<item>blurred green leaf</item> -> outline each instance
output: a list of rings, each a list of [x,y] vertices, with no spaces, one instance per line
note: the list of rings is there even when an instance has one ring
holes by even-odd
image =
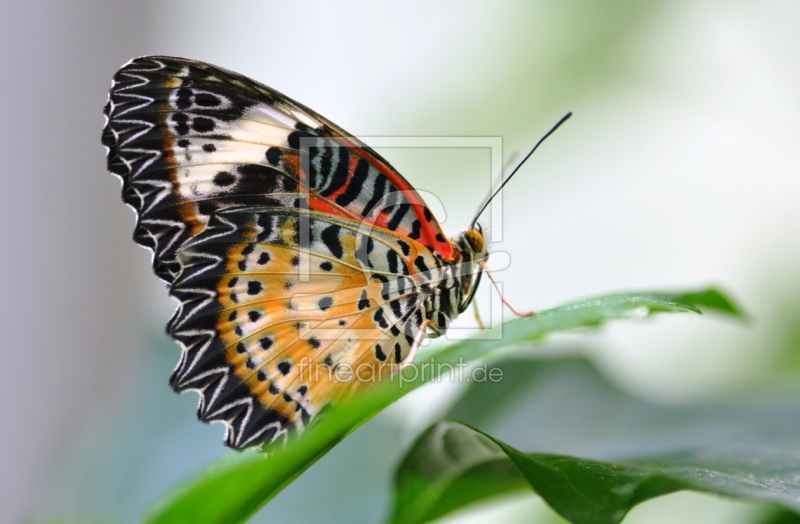
[[[800,516],[796,512],[780,509],[779,510],[770,512],[764,519],[760,520],[758,524],[800,524]]]
[[[632,507],[651,498],[684,489],[707,492],[740,499],[779,504],[800,512],[800,478],[797,473],[800,462],[800,440],[790,444],[721,446],[685,450],[667,455],[643,457],[638,461],[609,462],[545,453],[523,453],[501,441],[455,421],[443,421],[432,426],[417,441],[400,466],[396,478],[396,501],[391,522],[395,524],[414,524],[428,522],[464,505],[505,492],[520,489],[524,481],[563,517],[576,524],[617,524]]]
[[[521,471],[491,439],[473,431],[460,431],[461,425],[455,422],[446,421],[435,424],[419,437],[399,466],[395,478],[395,495],[393,516],[390,522],[398,524],[429,522],[464,506],[502,494],[530,488]]]
[[[673,299],[675,303],[681,304],[688,309],[691,309],[701,313],[703,309],[720,313],[730,314],[737,317],[744,318],[744,313],[728,298],[723,293],[716,289],[711,288],[700,292],[677,294]]]
[[[430,358],[432,373],[420,373],[412,366],[376,387],[368,394],[347,404],[332,409],[299,438],[282,449],[272,450],[269,455],[247,452],[222,461],[203,475],[172,492],[150,509],[146,521],[154,523],[234,523],[243,522],[346,436],[382,409],[422,384],[438,377],[441,367],[435,364],[457,364],[483,358],[499,348],[539,340],[550,334],[581,327],[596,326],[611,319],[642,318],[654,312],[701,312],[704,308],[736,315],[736,310],[716,291],[703,291],[695,293],[630,293],[610,295],[572,303],[540,312],[535,318],[511,320],[503,325],[503,335],[501,339],[460,341],[425,353],[418,360]]]
[[[110,518],[98,518],[76,519],[47,519],[30,521],[30,524],[115,524],[117,521]]]
[[[617,523],[632,506],[653,497],[681,489],[704,491],[746,500],[777,503],[797,512],[800,508],[800,391],[797,387],[730,396],[721,403],[691,407],[664,406],[643,400],[612,387],[586,359],[548,361],[516,359],[492,364],[505,372],[500,383],[473,382],[447,415],[484,427],[484,434],[455,422],[439,423],[427,431],[412,447],[397,470],[393,523],[425,523],[466,505],[526,487],[532,487],[560,514],[575,523]],[[521,454],[515,448],[526,448],[549,453]],[[775,519],[789,519],[795,513],[783,511]]]

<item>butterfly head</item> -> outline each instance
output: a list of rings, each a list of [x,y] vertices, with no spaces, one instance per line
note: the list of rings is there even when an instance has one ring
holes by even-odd
[[[482,226],[476,223],[472,228],[464,230],[456,237],[452,238],[452,243],[455,255],[455,263],[472,263],[477,265],[488,257],[488,247],[484,235]]]
[[[462,235],[464,242],[471,250],[474,254],[483,255],[474,258],[483,258],[487,255],[486,251],[485,240],[480,225],[476,225],[476,229],[470,229],[463,232]]]
[[[464,231],[457,237],[453,241],[458,264],[461,268],[460,273],[460,297],[458,311],[462,312],[469,306],[477,289],[482,273],[482,268],[480,264],[488,258],[487,244],[480,225],[476,223],[473,228]]]

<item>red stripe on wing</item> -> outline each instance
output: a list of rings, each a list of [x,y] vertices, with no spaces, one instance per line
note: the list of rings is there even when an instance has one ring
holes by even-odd
[[[419,241],[424,245],[438,252],[447,260],[452,260],[454,252],[452,245],[448,242],[435,218],[429,221],[425,218],[424,211],[427,207],[418,193],[401,175],[364,149],[355,145],[343,137],[338,137],[346,146],[351,148],[359,156],[381,171],[405,196],[409,200],[412,210],[421,224],[421,237]],[[386,229],[388,216],[382,214],[370,223]],[[355,166],[351,157],[351,165],[349,170],[347,186],[351,180]],[[439,240],[436,236],[440,237],[444,240]]]
[[[411,205],[411,209],[421,224],[419,242],[442,255],[447,260],[452,260],[454,252],[452,246],[446,239],[438,223],[435,219],[429,221],[425,218],[424,209],[427,207],[419,194],[401,175],[364,149],[341,136],[333,136],[353,153],[349,159],[346,182],[338,190],[327,197],[323,197],[310,189],[309,209],[319,211],[355,220],[387,230],[391,212],[383,212],[373,219],[369,218],[363,219],[350,212],[347,208],[338,205],[334,202],[338,196],[346,192],[353,182],[354,174],[361,158],[379,170],[394,185],[402,192]],[[308,177],[299,164],[299,158],[293,158],[295,168],[300,174],[301,186],[308,191]],[[439,240],[437,236],[441,237],[444,241]]]

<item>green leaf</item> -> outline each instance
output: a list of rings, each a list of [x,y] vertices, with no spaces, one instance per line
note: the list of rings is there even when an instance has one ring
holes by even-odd
[[[399,466],[395,478],[395,502],[392,522],[398,524],[428,522],[467,505],[502,494],[529,488],[527,481],[521,472],[494,441],[476,432],[460,431],[461,425],[455,422],[440,422],[430,428],[418,438]]]
[[[545,453],[523,453],[501,441],[455,421],[443,421],[432,426],[418,440],[398,470],[395,508],[392,522],[396,524],[412,524],[428,522],[464,505],[468,492],[473,501],[487,498],[480,490],[481,485],[492,495],[520,488],[520,475],[559,515],[576,524],[617,524],[634,505],[651,498],[684,489],[708,492],[746,500],[776,503],[800,512],[800,477],[797,472],[800,461],[800,445],[775,447],[754,445],[720,446],[686,450],[668,455],[652,456],[646,460],[609,462]]]
[[[684,293],[674,297],[674,301],[681,304],[690,309],[694,306],[721,313],[730,314],[744,319],[745,314],[724,295],[718,290],[711,288],[704,291],[692,293]]]
[[[772,512],[759,522],[759,524],[800,524],[800,514],[783,509]]]
[[[536,341],[550,334],[577,328],[598,325],[608,320],[645,317],[651,313],[661,311],[676,312],[714,310],[735,315],[738,311],[717,291],[703,291],[695,293],[629,293],[605,296],[569,304],[541,312],[534,318],[513,320],[504,324],[502,338],[487,340],[464,340],[428,352],[423,356],[433,372],[421,373],[413,366],[376,387],[368,394],[346,405],[338,406],[312,426],[303,436],[282,449],[271,451],[268,457],[251,451],[223,461],[197,479],[182,486],[157,503],[148,514],[146,521],[159,524],[180,522],[207,523],[242,523],[342,439],[375,414],[407,393],[442,373],[441,363],[455,365],[483,358],[499,348]]]
[[[455,422],[433,427],[413,445],[397,470],[393,523],[427,522],[463,506],[520,488],[520,475],[561,515],[577,523],[617,523],[632,506],[652,497],[680,489],[704,491],[752,501],[772,502],[794,511],[800,510],[800,392],[797,387],[759,392],[750,391],[717,404],[692,407],[659,406],[613,388],[587,360],[575,359],[549,361],[516,359],[492,364],[505,372],[499,383],[472,383],[447,415],[481,427],[483,434]],[[541,452],[523,460],[518,448]],[[491,470],[480,470],[483,459],[491,463]],[[470,486],[485,486],[471,491]]]

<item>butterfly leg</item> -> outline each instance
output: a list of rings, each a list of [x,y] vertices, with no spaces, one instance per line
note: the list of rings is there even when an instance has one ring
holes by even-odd
[[[438,332],[442,331],[429,319],[425,319],[421,325],[416,335],[415,336],[408,355],[403,360],[397,372],[401,372],[412,364],[425,336],[427,327],[430,327]]]
[[[513,305],[511,305],[503,295],[500,289],[499,285],[490,269],[487,264],[483,260],[479,263],[488,276],[497,290],[504,304],[516,315],[520,317],[531,317],[535,316],[535,312],[524,313],[520,313]]]
[[[485,326],[483,322],[479,311],[478,304],[476,300],[473,300],[473,307],[475,318],[478,324],[478,326],[480,330],[484,330]]]

